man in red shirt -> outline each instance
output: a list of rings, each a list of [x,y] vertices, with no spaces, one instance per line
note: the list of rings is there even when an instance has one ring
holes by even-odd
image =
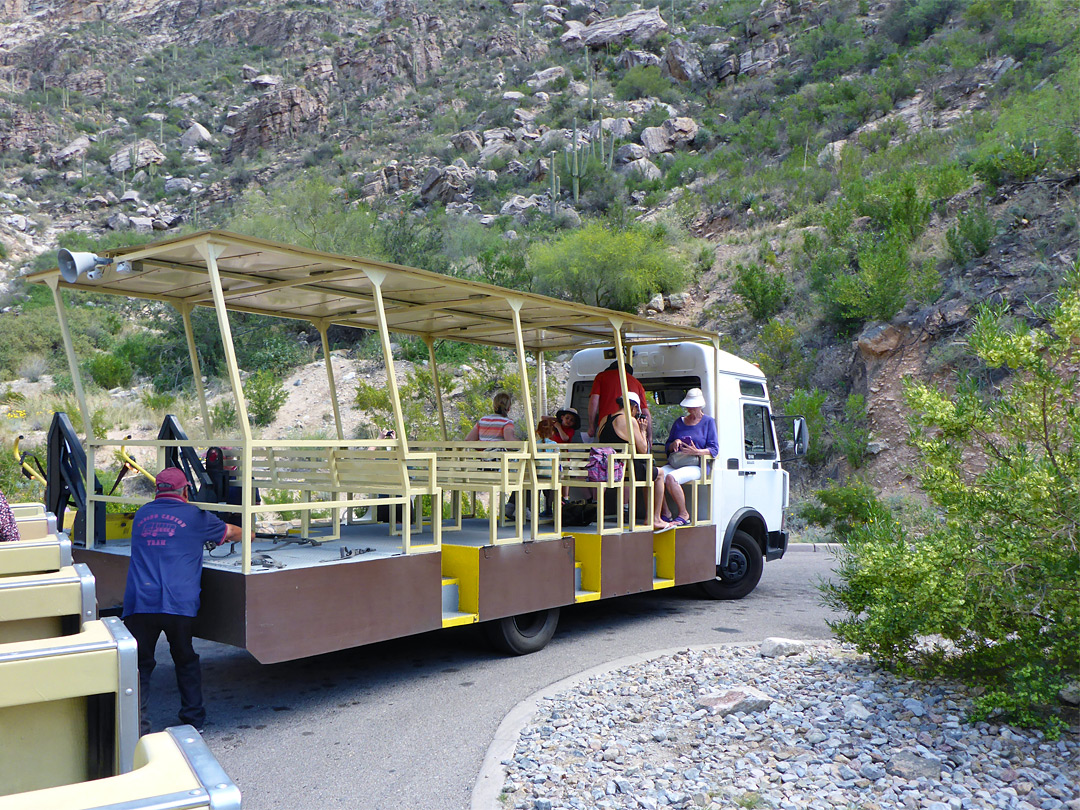
[[[594,379],[589,398],[589,435],[595,438],[599,424],[605,416],[620,410],[615,400],[622,396],[622,392],[617,361],[613,361],[608,368],[598,374]],[[651,416],[649,412],[644,388],[633,376],[633,367],[627,363],[626,368],[627,391],[637,394],[641,404],[642,412],[646,418],[646,435],[650,446],[652,441]]]

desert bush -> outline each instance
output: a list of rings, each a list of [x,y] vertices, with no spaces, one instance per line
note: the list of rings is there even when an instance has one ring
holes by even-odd
[[[244,394],[247,401],[249,418],[253,425],[260,426],[268,425],[273,421],[281,407],[288,400],[288,395],[280,378],[268,370],[260,370],[251,375],[244,383]]]
[[[94,383],[107,390],[118,387],[126,387],[130,385],[133,375],[133,370],[130,364],[123,358],[107,352],[100,352],[91,356],[85,363],[85,370]]]
[[[754,357],[754,361],[770,381],[770,386],[774,394],[806,386],[812,369],[812,358],[807,356],[803,349],[801,336],[795,324],[774,318],[763,325],[759,339],[761,349]]]
[[[896,0],[882,22],[882,33],[895,43],[912,45],[921,42],[947,21],[951,14],[960,10],[966,5],[966,0]]]
[[[847,397],[841,418],[833,424],[834,449],[844,456],[852,470],[861,468],[865,462],[868,452],[868,446],[870,434],[865,399],[862,395],[853,393]]]
[[[669,102],[678,101],[680,95],[672,81],[662,75],[658,66],[654,65],[637,65],[628,69],[615,87],[615,96],[622,100],[631,100],[643,98],[658,98],[663,101]]]
[[[827,429],[825,416],[823,410],[827,397],[826,393],[816,389],[810,390],[796,388],[781,411],[787,414],[805,416],[809,435],[809,443],[805,459],[810,464],[816,466],[825,462],[828,457]]]
[[[873,487],[860,478],[852,478],[843,484],[833,483],[826,487],[815,491],[813,499],[805,502],[798,509],[799,516],[810,524],[825,528],[831,540],[846,544],[857,531],[861,531],[869,524],[888,522],[892,517],[891,510],[878,497]]]
[[[143,392],[140,397],[140,401],[144,407],[156,414],[163,414],[174,406],[177,400],[176,396],[167,392],[160,392],[151,387]]]
[[[223,400],[215,404],[210,410],[210,419],[215,431],[224,431],[236,428],[238,424],[236,410],[234,405],[231,401]]]
[[[971,259],[983,256],[989,249],[990,244],[997,232],[997,224],[989,215],[985,207],[977,207],[964,212],[959,215],[956,225],[946,232],[946,241],[950,256],[957,265],[964,265]]]
[[[1075,593],[1080,570],[1080,410],[1075,369],[1080,358],[1080,268],[1074,268],[1060,291],[1058,306],[1042,313],[1047,327],[1038,330],[1010,320],[1004,307],[983,307],[975,320],[967,344],[986,366],[1013,371],[988,388],[961,378],[954,391],[914,382],[905,387],[905,400],[911,411],[919,483],[940,514],[932,520],[876,520],[854,530],[840,555],[835,581],[822,587],[826,603],[844,615],[830,625],[837,635],[887,665],[912,674],[958,676],[979,687],[975,718],[995,717],[1056,732],[1062,727],[1057,694],[1080,668],[1080,606]],[[922,643],[927,635],[941,636],[947,644],[928,646]]]
[[[736,264],[736,277],[731,289],[742,299],[748,311],[756,321],[764,321],[780,311],[786,302],[787,294],[787,282],[782,273],[769,271],[760,264],[752,263],[746,265]]]
[[[541,291],[560,297],[624,311],[633,311],[656,293],[677,291],[685,284],[686,269],[657,237],[647,229],[636,227],[619,229],[592,222],[572,231],[559,234],[549,241],[534,244],[529,253],[529,263]]]
[[[48,372],[48,363],[44,357],[38,354],[32,354],[25,358],[19,367],[18,372],[19,376],[29,382],[38,382],[42,376]]]

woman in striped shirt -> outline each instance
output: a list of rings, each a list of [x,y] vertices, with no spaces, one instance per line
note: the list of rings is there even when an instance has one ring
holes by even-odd
[[[514,423],[508,416],[511,405],[511,396],[507,393],[501,390],[492,399],[493,413],[482,417],[465,438],[468,441],[517,441],[517,436]]]

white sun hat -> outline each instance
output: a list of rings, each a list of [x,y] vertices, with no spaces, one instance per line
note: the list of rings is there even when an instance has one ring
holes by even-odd
[[[701,388],[693,388],[688,390],[686,395],[680,403],[680,407],[689,408],[696,407],[703,408],[706,403]]]

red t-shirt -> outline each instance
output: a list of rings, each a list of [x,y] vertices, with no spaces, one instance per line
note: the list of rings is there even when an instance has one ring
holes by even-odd
[[[618,369],[609,369],[599,373],[595,378],[590,393],[590,398],[594,395],[600,395],[597,416],[597,425],[603,420],[605,416],[620,410],[615,401],[622,393]],[[636,393],[641,401],[641,408],[644,412],[648,410],[644,387],[632,376],[627,374],[627,390]]]

